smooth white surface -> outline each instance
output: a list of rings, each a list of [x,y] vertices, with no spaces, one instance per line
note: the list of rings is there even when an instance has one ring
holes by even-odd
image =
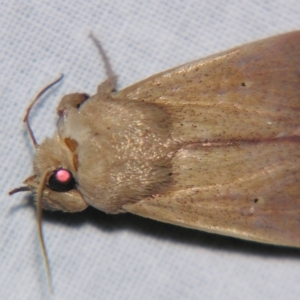
[[[53,133],[57,119],[55,110],[61,96],[73,92],[94,93],[99,83],[105,79],[104,65],[87,34],[92,31],[99,37],[109,56],[121,88],[165,69],[251,41],[300,28],[300,1],[246,1],[129,1],[40,1],[2,1],[0,5],[0,57],[1,133],[0,146],[1,150],[0,252],[0,299],[50,299],[45,269],[38,242],[34,207],[28,204],[31,199],[26,193],[20,193],[9,198],[7,192],[20,184],[32,171],[31,163],[34,151],[21,119],[28,104],[39,89],[43,87],[61,72],[65,74],[64,81],[53,88],[33,112],[31,122],[38,141]],[[50,260],[56,299],[286,299],[297,299],[300,294],[300,250],[261,245],[176,227],[128,215],[110,217],[93,209],[80,214],[46,213],[44,224],[45,237]]]

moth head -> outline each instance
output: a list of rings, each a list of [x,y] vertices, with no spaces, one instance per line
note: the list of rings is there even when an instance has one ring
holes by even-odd
[[[37,191],[40,185],[43,184],[42,204],[42,208],[48,210],[60,210],[66,212],[78,212],[84,210],[87,206],[80,193],[77,189],[77,184],[72,173],[68,170],[63,168],[59,168],[52,171],[48,171],[45,178],[45,182],[41,182],[42,177],[37,175],[33,175],[27,178],[24,182],[29,191],[30,191],[35,195],[37,195]]]
[[[78,212],[84,210],[88,206],[84,200],[78,188],[76,177],[76,170],[74,166],[74,155],[63,142],[56,138],[52,138],[50,139],[46,139],[41,145],[37,146],[35,159],[34,160],[34,175],[30,176],[23,182],[26,186],[25,188],[33,193],[36,200],[38,196],[37,190],[42,189],[41,200],[41,205],[43,209],[52,210],[60,210],[66,212]]]
[[[41,145],[36,146],[36,153],[33,165],[34,175],[27,178],[24,182],[30,189],[33,193],[37,195],[37,191],[40,186],[43,186],[42,200],[41,204],[43,209],[54,210],[60,210],[66,212],[76,212],[84,210],[88,206],[84,200],[79,190],[76,178],[78,165],[76,151],[76,141],[67,138],[63,139],[56,135],[54,137],[45,139]]]
[[[28,109],[24,119],[34,145],[36,149],[36,153],[33,165],[34,175],[30,176],[23,182],[26,186],[14,189],[10,193],[10,195],[22,191],[31,191],[34,195],[38,207],[40,202],[41,208],[49,210],[60,210],[66,212],[77,212],[83,210],[88,207],[77,187],[76,176],[77,163],[75,151],[77,146],[76,141],[66,138],[62,140],[58,135],[51,138],[47,138],[44,142],[39,145],[36,140],[28,121],[29,114],[31,109],[40,96],[58,80],[49,85],[38,94]]]

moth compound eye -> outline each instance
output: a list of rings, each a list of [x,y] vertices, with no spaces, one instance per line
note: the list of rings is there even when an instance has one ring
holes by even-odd
[[[54,172],[50,177],[48,182],[48,186],[54,191],[61,192],[66,192],[76,188],[76,182],[71,172],[65,169],[60,169],[54,170]]]

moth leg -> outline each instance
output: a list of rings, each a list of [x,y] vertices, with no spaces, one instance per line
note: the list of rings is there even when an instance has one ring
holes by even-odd
[[[111,93],[116,92],[116,81],[117,77],[115,75],[114,77],[106,79],[105,81],[98,85],[97,94],[104,95],[111,95]]]
[[[107,80],[106,80],[98,86],[98,94],[111,94],[111,93],[116,91],[117,77],[114,73],[111,65],[107,55],[102,46],[100,42],[93,34],[94,33],[90,33],[89,36],[92,40],[97,48],[104,62],[107,75]]]

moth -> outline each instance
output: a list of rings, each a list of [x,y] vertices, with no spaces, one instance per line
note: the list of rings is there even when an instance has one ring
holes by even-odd
[[[33,163],[33,175],[24,181],[25,185],[10,192],[30,191],[35,195],[40,219],[41,209],[60,210],[67,212],[79,212],[90,206],[109,214],[130,213],[181,226],[258,242],[295,247],[300,247],[300,30],[258,41],[176,67],[150,77],[120,91],[116,91],[116,79],[100,44],[94,39],[106,64],[108,79],[99,85],[96,94],[91,96],[79,93],[70,94],[63,97],[57,109],[59,121],[57,130],[51,138],[46,138],[41,144],[37,144],[28,121],[29,112],[37,97],[28,110],[25,120],[36,149],[36,154]],[[43,230],[39,221],[40,237]]]

